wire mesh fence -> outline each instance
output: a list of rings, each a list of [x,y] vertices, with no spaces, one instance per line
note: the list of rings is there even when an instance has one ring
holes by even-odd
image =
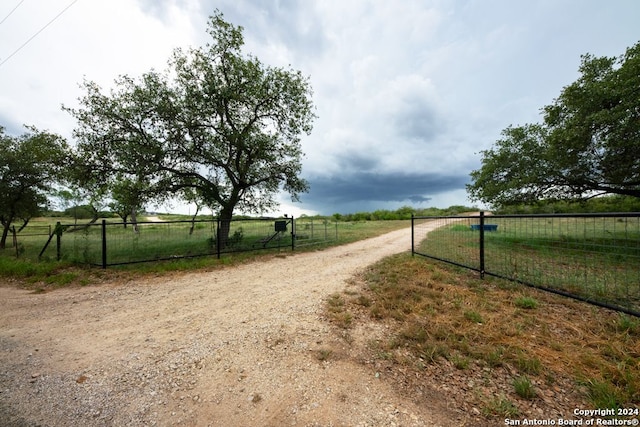
[[[306,217],[295,219],[295,236],[296,240],[295,245],[299,247],[320,244],[325,242],[338,240],[339,233],[338,229],[339,227],[337,222],[333,222],[327,219],[321,219]]]
[[[53,228],[51,225],[28,225],[22,228],[17,228],[13,225],[9,230],[6,245],[10,246],[15,252],[16,257],[22,256],[29,249],[35,248],[42,239],[47,237],[52,234]]]
[[[338,225],[325,220],[309,218],[272,218],[236,219],[224,222],[217,218],[206,220],[200,220],[139,222],[135,226],[121,222],[111,222],[104,220],[98,223],[79,225],[59,224],[50,234],[50,238],[47,244],[41,241],[39,248],[43,248],[39,255],[40,259],[57,259],[105,267],[115,265],[204,256],[220,256],[226,253],[272,249],[293,250],[297,246],[305,246],[319,244],[336,239],[338,235]]]
[[[544,215],[512,215],[449,217],[422,217],[413,219],[413,253],[447,262],[475,270],[481,273],[504,278],[640,316],[640,213],[621,213],[616,214]],[[427,222],[434,226],[433,221],[437,221],[435,229],[427,234]]]

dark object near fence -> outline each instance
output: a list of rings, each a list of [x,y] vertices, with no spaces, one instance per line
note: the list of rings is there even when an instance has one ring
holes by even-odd
[[[287,227],[288,221],[275,221],[274,228],[275,233],[272,235],[263,239],[260,241],[262,244],[263,248],[266,248],[267,244],[275,238],[276,238],[280,239],[284,233],[285,232],[287,231]]]
[[[498,225],[496,224],[484,224],[483,227],[482,227],[484,231],[497,231]],[[470,226],[471,230],[478,231],[480,230],[480,224],[473,224]]]

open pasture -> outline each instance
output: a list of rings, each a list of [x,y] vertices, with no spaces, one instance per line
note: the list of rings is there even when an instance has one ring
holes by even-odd
[[[603,304],[610,304],[640,312],[640,217],[631,215],[607,216],[490,216],[485,218],[485,223],[497,225],[497,231],[484,231],[484,273],[519,281],[524,283],[574,295]],[[479,218],[468,218],[444,221],[443,226],[432,232],[418,244],[415,252],[458,264],[473,269],[480,270],[480,232],[472,229],[471,225],[478,224]]]
[[[130,223],[126,226],[115,219],[105,220],[104,229],[101,221],[88,225],[74,226],[72,220],[55,218],[39,218],[17,235],[18,249],[8,249],[4,255],[32,261],[40,259],[44,261],[60,260],[76,264],[103,265],[114,265],[184,258],[208,256],[236,252],[314,248],[351,242],[408,226],[407,221],[381,221],[337,222],[322,218],[303,217],[293,220],[289,218],[241,219],[230,221],[227,245],[217,246],[218,220],[192,220],[148,217],[154,221],[145,220],[138,223],[136,232]],[[57,221],[61,222],[63,230],[59,240],[54,233]],[[292,230],[295,225],[295,240],[292,242]],[[54,232],[50,242],[46,245],[50,232]],[[277,229],[276,223],[280,223],[281,229]]]

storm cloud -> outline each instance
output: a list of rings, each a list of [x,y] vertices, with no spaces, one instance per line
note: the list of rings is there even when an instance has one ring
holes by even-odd
[[[173,49],[178,47],[201,46],[210,41],[206,31],[207,19],[218,8],[229,22],[244,27],[245,50],[268,65],[301,71],[311,82],[317,117],[311,135],[302,137],[303,177],[310,182],[310,192],[301,195],[302,203],[292,205],[286,194],[279,195],[284,213],[347,213],[358,210],[393,209],[407,204],[444,207],[469,203],[465,189],[471,171],[480,167],[479,151],[490,148],[507,126],[540,121],[540,108],[551,103],[565,86],[576,80],[581,55],[618,56],[638,41],[637,18],[640,14],[640,3],[635,0],[589,1],[579,0],[519,2],[508,0],[484,0],[374,2],[367,0],[189,0],[111,0],[107,2],[77,2],[0,68],[0,125],[12,133],[22,132],[22,122],[71,138],[74,122],[60,108],[61,103],[73,107],[81,94],[78,85],[85,77],[108,89],[118,74],[138,75],[151,69],[164,69]],[[0,60],[4,59],[70,3],[66,0],[37,0],[22,3],[0,27]],[[0,16],[6,16],[14,4],[0,4]],[[186,212],[189,207],[174,203],[173,210]]]

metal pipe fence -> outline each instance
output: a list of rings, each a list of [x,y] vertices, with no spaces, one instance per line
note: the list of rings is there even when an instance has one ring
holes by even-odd
[[[477,271],[481,277],[488,275],[498,277],[634,315],[640,317],[640,213],[513,215],[483,215],[475,216],[441,217],[412,217],[412,253],[442,261]]]

